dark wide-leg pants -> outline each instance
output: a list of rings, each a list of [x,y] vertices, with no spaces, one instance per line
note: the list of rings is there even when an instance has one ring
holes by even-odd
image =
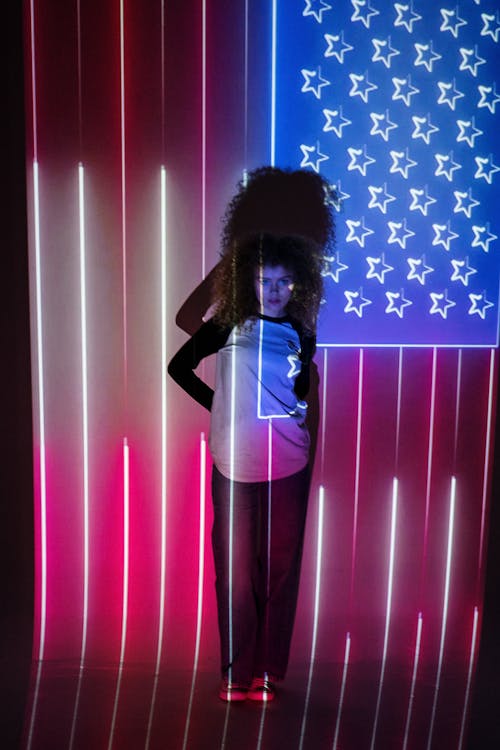
[[[309,485],[309,467],[288,477],[267,482],[248,483],[231,481],[220,473],[214,465],[212,477],[214,516],[212,539],[216,577],[216,589],[221,650],[221,673],[232,681],[241,685],[249,684],[253,676],[262,676],[266,673],[276,679],[283,679],[287,667],[297,600]]]

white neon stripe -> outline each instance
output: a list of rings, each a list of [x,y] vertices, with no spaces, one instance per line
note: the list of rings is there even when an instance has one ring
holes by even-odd
[[[258,738],[256,748],[256,750],[261,750],[262,746],[263,735],[265,722],[266,711],[268,704],[265,700],[262,705],[261,712],[259,727]]]
[[[167,506],[167,364],[167,255],[166,222],[166,171],[163,165],[160,171],[160,228],[161,322],[161,364],[160,368],[161,384],[161,534],[159,612],[157,650],[155,664],[155,673],[148,722],[145,750],[149,747],[156,704],[158,681],[160,670],[163,646],[165,613],[166,563],[166,528]],[[164,5],[162,2],[162,20],[163,18]]]
[[[488,484],[490,457],[491,441],[491,432],[493,409],[493,398],[496,380],[495,375],[495,350],[491,348],[490,355],[490,363],[489,386],[487,415],[487,419],[485,441],[485,454],[483,475],[482,505],[479,549],[478,560],[478,576],[477,587],[479,588],[483,564],[483,555],[485,530],[486,512],[488,497]]]
[[[422,559],[421,588],[423,584],[423,579],[425,572],[425,566],[427,551],[428,525],[429,520],[430,494],[432,471],[433,448],[434,442],[435,397],[436,387],[437,349],[435,346],[433,349],[431,386],[431,396],[429,416],[428,456],[427,461],[426,495],[423,550]]]
[[[352,552],[351,575],[350,602],[350,608],[352,607],[352,603],[354,583],[354,577],[356,554],[358,518],[359,496],[360,464],[360,456],[363,400],[363,349],[359,349],[358,382],[358,395],[357,416],[356,439],[355,479],[354,494],[353,528],[352,537]]]
[[[123,319],[123,345],[124,367],[125,398],[127,391],[127,385],[128,375],[127,371],[128,359],[127,332],[127,246],[126,219],[126,144],[125,121],[125,70],[124,47],[124,0],[120,0],[120,104],[121,126],[121,201],[122,223],[122,267],[123,307],[122,311]]]
[[[202,225],[201,230],[202,236],[201,240],[202,248],[202,278],[204,279],[206,275],[206,97],[206,66],[207,44],[206,5],[206,0],[202,0],[202,58],[201,62],[202,66],[202,80],[201,84],[202,92],[201,133],[201,148],[202,152],[201,157],[201,171],[202,175],[201,196],[202,203],[201,212],[201,221]]]
[[[80,312],[81,318],[81,366],[82,388],[82,437],[83,459],[83,487],[84,545],[84,577],[83,622],[81,654],[80,659],[82,668],[85,660],[87,640],[88,613],[89,579],[89,442],[88,419],[88,370],[87,347],[87,311],[86,288],[86,248],[85,215],[84,168],[81,163],[78,170],[79,184],[79,221],[80,243],[80,288],[81,308]]]
[[[323,379],[322,387],[322,417],[321,460],[321,471],[322,477],[324,472],[325,447],[326,431],[327,398],[327,367],[328,363],[327,358],[327,350],[324,348],[323,355],[323,374],[322,381]]]
[[[391,612],[393,585],[396,534],[397,516],[398,492],[398,480],[395,476],[393,479],[392,502],[390,544],[390,553],[388,575],[386,610],[386,617],[382,661],[381,670],[376,708],[370,748],[374,750],[376,737],[385,672],[388,647],[389,633],[391,617]]]
[[[460,411],[460,397],[461,389],[462,367],[462,350],[458,349],[457,366],[456,396],[455,409],[455,415],[454,438],[454,453],[453,455],[454,467],[456,462],[458,438],[458,434]]]
[[[229,630],[228,634],[229,650],[229,665],[228,680],[232,681],[233,639],[233,624],[232,619],[233,597],[233,552],[234,520],[234,484],[235,448],[235,422],[236,400],[236,353],[234,344],[231,348],[231,403],[230,426],[230,469],[231,473],[230,486],[229,519],[229,542],[228,559],[229,571],[228,582]]]
[[[337,750],[338,739],[339,735],[342,711],[345,692],[349,662],[350,644],[351,641],[349,632],[346,636],[346,642],[344,658],[344,663],[341,687],[337,716],[334,740],[332,750]]]
[[[259,323],[259,339],[258,362],[258,372],[257,393],[258,415],[258,419],[262,418],[261,408],[262,386],[262,365],[263,357],[262,359],[263,337],[263,320],[264,319],[260,318]],[[261,302],[261,315],[263,311],[263,307]]]
[[[397,412],[396,431],[395,454],[395,470],[397,470],[399,451],[400,427],[401,405],[402,380],[403,358],[403,348],[399,347],[398,368],[398,378],[397,401]]]
[[[316,650],[319,609],[321,582],[322,550],[323,545],[324,507],[324,487],[320,485],[319,490],[318,520],[317,547],[315,587],[314,606],[313,631],[311,647],[309,673],[300,735],[299,750],[302,750],[304,742],[312,682]]]
[[[35,263],[36,283],[36,316],[37,338],[38,391],[39,431],[40,446],[39,450],[40,494],[40,551],[41,555],[40,566],[40,637],[38,655],[38,660],[43,660],[44,655],[46,628],[47,572],[47,506],[46,483],[45,417],[45,399],[43,339],[42,297],[41,278],[41,253],[39,203],[39,185],[38,164],[35,160],[33,164],[34,194]]]
[[[277,0],[273,0],[272,9],[272,38],[271,61],[272,70],[271,71],[271,137],[270,160],[270,165],[275,167],[276,135],[276,69],[277,47]]]
[[[416,681],[418,670],[420,651],[422,627],[422,613],[420,612],[418,616],[417,630],[412,677],[409,700],[407,714],[405,729],[404,740],[402,750],[406,750],[409,736],[414,699]]]
[[[33,700],[31,710],[30,724],[29,726],[27,742],[26,746],[27,750],[31,750],[33,739],[35,721],[38,705],[41,677],[43,666],[43,661],[38,661],[37,665],[37,669],[33,694]]]
[[[198,579],[197,617],[195,643],[195,648],[192,679],[182,749],[186,750],[189,732],[196,679],[198,666],[203,608],[204,556],[205,558],[205,519],[206,497],[206,442],[204,433],[201,433],[200,442],[200,465],[199,498],[199,546]]]
[[[466,689],[462,716],[460,736],[459,739],[458,750],[461,750],[464,741],[465,735],[466,720],[468,712],[471,685],[475,658],[478,623],[478,609],[476,605],[474,609],[473,624],[469,661],[469,665]]]
[[[445,578],[445,584],[443,602],[443,608],[441,632],[438,666],[430,726],[427,745],[427,750],[430,750],[432,743],[435,718],[441,677],[447,622],[451,568],[453,541],[456,486],[456,479],[454,475],[451,479],[450,502],[446,563]]]

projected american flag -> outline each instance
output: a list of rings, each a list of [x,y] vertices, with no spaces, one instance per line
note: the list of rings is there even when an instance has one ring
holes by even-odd
[[[385,3],[374,0],[303,0],[279,5],[277,29],[277,122],[276,163],[312,169],[323,174],[336,189],[337,243],[329,261],[325,279],[326,297],[320,321],[319,342],[328,345],[390,345],[497,346],[498,340],[500,226],[494,206],[497,197],[500,166],[497,139],[500,104],[499,61],[500,15],[496,2],[465,2],[459,5],[417,2]]]

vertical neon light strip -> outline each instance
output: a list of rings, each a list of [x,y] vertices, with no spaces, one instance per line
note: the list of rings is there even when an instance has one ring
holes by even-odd
[[[412,677],[409,700],[405,729],[404,740],[402,750],[406,750],[408,742],[414,698],[416,681],[417,677],[419,661],[422,629],[422,613],[420,612],[418,616],[417,630]]]
[[[427,746],[427,750],[430,750],[432,743],[435,718],[440,685],[443,659],[447,622],[451,569],[453,541],[455,507],[456,487],[456,479],[454,475],[451,479],[450,502],[446,563],[445,578],[445,584],[443,602],[443,608],[441,632],[438,666],[432,711]]]
[[[395,476],[393,479],[392,504],[390,542],[390,554],[388,574],[386,609],[386,618],[383,649],[382,661],[374,723],[370,748],[374,750],[378,723],[385,672],[391,616],[392,594],[393,588],[394,566],[397,516],[398,490],[398,480]]]
[[[198,581],[197,617],[193,671],[182,749],[186,750],[187,746],[197,672],[198,667],[203,607],[204,558],[205,554],[205,518],[206,496],[206,442],[204,433],[201,433],[200,442],[200,469],[199,492],[199,546]]]
[[[322,407],[322,416],[321,439],[321,474],[323,477],[324,471],[325,448],[326,430],[326,416],[327,408],[326,410],[327,400],[327,350],[326,346],[323,350],[323,360]]]
[[[427,551],[428,525],[429,521],[430,495],[432,471],[432,465],[434,438],[435,403],[436,381],[437,357],[437,348],[433,347],[431,389],[431,395],[429,419],[428,454],[427,463],[426,496],[424,532],[422,564],[421,579],[421,587],[422,589],[425,570]]]
[[[122,221],[122,275],[123,297],[122,313],[123,315],[123,344],[124,368],[125,398],[127,394],[128,376],[127,366],[128,362],[127,329],[127,251],[126,216],[126,153],[125,130],[125,72],[124,49],[124,9],[123,4],[124,0],[120,0],[120,103],[121,125],[121,199]]]
[[[123,441],[123,485],[124,507],[123,532],[124,543],[123,562],[123,589],[122,612],[122,623],[121,642],[119,666],[112,719],[108,746],[108,750],[111,750],[113,744],[119,701],[126,644],[127,627],[128,595],[129,557],[129,448],[126,437]]]
[[[202,90],[201,123],[202,128],[201,139],[201,153],[202,189],[202,209],[201,213],[202,227],[202,278],[204,279],[206,275],[206,66],[207,44],[206,4],[206,0],[202,0],[202,83]]]
[[[271,136],[270,159],[270,165],[275,167],[276,135],[276,72],[277,50],[277,0],[273,0],[272,9],[272,30],[271,53]]]
[[[485,441],[485,454],[483,476],[482,503],[481,520],[478,562],[477,593],[479,594],[483,561],[484,539],[485,531],[486,511],[488,496],[488,484],[490,457],[492,416],[493,398],[495,383],[495,350],[491,348],[490,354],[489,389],[488,398],[487,419]]]
[[[354,496],[354,508],[353,521],[352,544],[351,578],[350,593],[350,610],[352,606],[354,583],[354,577],[356,557],[357,534],[358,518],[359,494],[360,466],[360,452],[361,440],[362,418],[363,396],[363,349],[359,349],[358,384],[358,401],[357,416],[356,439],[355,479]]]
[[[86,653],[88,617],[89,561],[89,493],[88,426],[87,330],[86,323],[87,318],[86,301],[86,237],[85,233],[84,168],[80,162],[78,169],[79,215],[80,289],[81,345],[82,410],[82,441],[83,475],[83,515],[84,525],[83,534],[84,556],[84,569],[82,635],[79,674],[74,708],[69,746],[69,750],[73,748],[75,736],[80,697],[83,672]]]
[[[228,613],[229,621],[228,625],[229,629],[228,635],[229,647],[229,665],[228,680],[232,682],[233,640],[233,624],[232,620],[233,598],[233,551],[234,519],[234,478],[235,456],[235,419],[236,397],[236,356],[235,343],[233,340],[231,350],[231,403],[230,426],[230,465],[231,469],[230,488],[229,517],[229,538],[228,563],[229,567],[228,586],[229,590],[228,599],[229,612]]]
[[[469,661],[469,665],[464,705],[462,716],[461,727],[458,748],[460,750],[463,746],[466,722],[468,711],[473,670],[475,659],[478,622],[478,609],[476,606],[474,610],[472,635]]]
[[[335,732],[332,750],[337,750],[343,704],[345,692],[349,662],[350,646],[351,639],[349,634],[347,632],[344,659],[344,663],[341,687]]]
[[[324,518],[324,487],[320,485],[319,490],[318,522],[317,545],[316,571],[314,605],[313,633],[312,637],[310,661],[309,673],[305,701],[299,746],[299,750],[302,750],[304,743],[312,681],[315,659],[317,636],[319,609],[321,578],[323,535]]]

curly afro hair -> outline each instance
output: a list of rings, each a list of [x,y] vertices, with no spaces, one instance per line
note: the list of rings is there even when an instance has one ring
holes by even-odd
[[[254,287],[255,274],[258,267],[281,265],[294,274],[294,289],[286,312],[301,324],[306,331],[314,335],[323,286],[324,258],[334,241],[334,228],[330,188],[324,179],[314,172],[284,170],[273,167],[262,167],[249,173],[246,179],[239,183],[238,191],[228,205],[223,223],[221,260],[217,268],[213,289],[216,305],[214,319],[222,325],[239,326],[259,313]]]

